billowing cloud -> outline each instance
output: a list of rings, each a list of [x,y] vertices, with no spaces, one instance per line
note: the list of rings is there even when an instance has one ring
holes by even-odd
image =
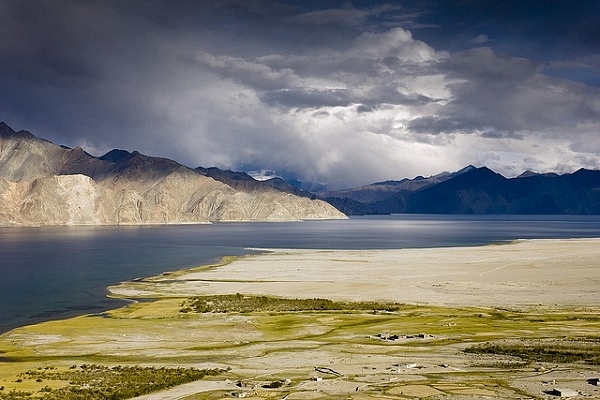
[[[586,3],[585,10],[560,11],[571,21],[584,20],[587,25],[569,29],[561,21],[542,43],[539,34],[515,38],[515,34],[549,22],[547,18],[528,21],[498,18],[479,4],[464,12],[465,3],[427,1],[419,4],[357,1],[338,7],[322,7],[319,2],[282,2],[265,0],[177,2],[111,2],[0,0],[0,118],[16,129],[27,129],[61,144],[82,145],[95,155],[116,147],[177,159],[184,164],[248,170],[269,170],[338,188],[462,168],[466,164],[487,165],[509,177],[525,170],[567,172],[581,167],[598,168],[600,151],[600,80],[600,48],[586,38],[593,20],[585,17],[594,8]],[[503,8],[507,14],[521,3],[511,1]],[[555,43],[558,54],[548,54],[548,43]],[[465,19],[462,25],[446,16]],[[457,32],[457,26],[476,26]]]

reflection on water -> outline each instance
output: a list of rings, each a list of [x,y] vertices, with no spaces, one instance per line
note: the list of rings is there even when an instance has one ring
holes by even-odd
[[[247,248],[312,248],[335,249],[373,249],[478,245],[524,238],[549,238],[600,237],[600,216],[450,216],[396,215],[394,216],[356,217],[346,220],[279,223],[226,223],[210,225],[88,227],[0,228],[0,332],[21,325],[49,319],[87,313],[101,312],[121,304],[105,297],[105,287],[118,282],[198,265],[216,262],[222,256],[248,254]]]

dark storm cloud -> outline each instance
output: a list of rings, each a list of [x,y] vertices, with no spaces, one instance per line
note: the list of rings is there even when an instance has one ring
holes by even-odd
[[[2,59],[0,85],[5,96],[0,97],[2,109],[22,122],[22,127],[59,136],[67,143],[75,141],[81,135],[91,142],[104,136],[111,141],[111,131],[120,126],[126,130],[152,121],[151,112],[141,100],[144,90],[143,84],[157,74],[152,62],[160,32],[141,19],[136,21],[101,2],[55,1],[51,2],[7,1],[1,3],[0,36],[4,39],[0,49]]]
[[[251,57],[247,58],[224,56],[216,56],[203,52],[198,53],[195,58],[198,64],[215,72],[220,78],[232,80],[255,90],[266,103],[293,108],[304,107],[309,108],[335,106],[347,106],[353,104],[367,104],[373,107],[384,103],[405,105],[431,102],[436,100],[426,96],[409,90],[402,81],[406,76],[426,75],[429,62],[435,62],[435,52],[423,43],[412,40],[410,33],[400,28],[396,28],[380,34],[366,33],[357,37],[351,47],[341,51],[332,51],[320,54],[289,56],[278,54],[255,58]]]
[[[278,105],[282,105],[288,108],[315,108],[328,107],[347,106],[351,104],[348,91],[343,89],[335,89],[327,90],[300,88],[296,89],[290,88],[288,89],[281,89],[267,92],[262,95],[261,99],[268,104]]]
[[[479,48],[454,54],[439,67],[445,71],[448,79],[458,81],[450,85],[454,97],[444,109],[447,118],[454,122],[452,131],[480,130],[489,134],[493,137],[521,136],[523,132],[541,130],[550,127],[561,127],[568,130],[578,124],[599,119],[598,97],[600,93],[597,89],[562,80],[556,80],[543,74],[543,63],[517,57],[498,56],[489,48]]]
[[[362,0],[338,2],[276,0],[168,1],[0,0],[0,118],[16,129],[26,129],[59,143],[82,146],[96,154],[118,147],[174,158],[185,164],[284,171],[305,180],[318,180],[338,187],[457,169],[470,163],[486,164],[510,176],[525,169],[562,171],[598,166],[600,117],[600,5],[595,1],[447,1],[435,0],[386,2]]]
[[[437,117],[419,117],[409,121],[409,129],[417,133],[426,133],[434,135],[449,134],[478,134],[483,137],[492,138],[504,138],[508,137],[519,138],[522,136],[518,132],[512,131],[500,130],[494,125],[493,121],[483,121],[479,123],[475,120],[467,118]]]

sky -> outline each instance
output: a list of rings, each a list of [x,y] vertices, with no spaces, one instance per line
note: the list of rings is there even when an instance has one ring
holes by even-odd
[[[24,129],[60,145],[80,146],[96,157],[116,148],[174,159],[185,165],[270,173],[340,189],[381,181],[457,170],[467,165],[486,166],[510,178],[526,171],[568,173],[581,168],[600,169],[600,2],[593,0],[409,0],[405,1],[147,0],[0,0],[0,119],[16,130]]]

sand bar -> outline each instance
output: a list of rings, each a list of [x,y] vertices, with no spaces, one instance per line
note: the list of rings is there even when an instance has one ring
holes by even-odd
[[[208,269],[194,270],[174,276],[167,275],[139,282],[130,282],[110,288],[112,294],[125,297],[188,296],[212,294],[241,293],[303,298],[320,297],[331,299],[393,301],[402,303],[459,306],[500,306],[513,307],[545,305],[550,306],[597,306],[600,302],[600,238],[563,240],[524,240],[498,245],[420,249],[366,250],[319,250],[271,249],[262,254],[243,257],[228,264]]]

